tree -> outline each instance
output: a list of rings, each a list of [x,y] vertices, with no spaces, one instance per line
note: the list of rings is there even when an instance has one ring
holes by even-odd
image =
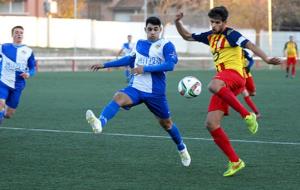
[[[256,36],[256,43],[259,47],[260,41],[260,31],[263,30],[267,30],[268,26],[268,4],[267,0],[243,0],[242,5],[240,1],[232,0],[231,5],[229,8],[230,16],[229,22],[233,25],[235,25],[240,28],[251,28],[255,30]]]
[[[273,22],[273,29],[278,31],[280,30],[299,31],[300,31],[300,19],[299,21],[300,15],[300,4],[299,0],[291,0],[287,1],[281,0],[273,0],[272,6],[273,12],[272,16]]]
[[[205,10],[207,6],[207,2],[202,0],[150,0],[149,3],[153,8],[154,6],[156,10],[160,16],[164,25],[164,26],[169,24],[172,23],[175,18],[175,16],[176,12],[180,10],[184,10],[185,13],[190,13],[184,18],[190,21],[186,23],[191,24],[192,24],[191,20],[193,20],[191,15],[196,14],[201,11]]]
[[[58,5],[58,12],[56,16],[64,18],[74,18],[74,0],[56,0]],[[86,1],[84,0],[76,0],[77,2],[77,13],[80,13],[82,9],[84,9],[86,5]],[[80,16],[81,15],[77,16],[80,17]]]

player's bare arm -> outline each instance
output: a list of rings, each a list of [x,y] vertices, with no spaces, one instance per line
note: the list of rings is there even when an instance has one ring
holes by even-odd
[[[192,37],[192,33],[191,33],[184,27],[182,22],[181,20],[183,17],[183,12],[180,12],[176,14],[175,20],[175,24],[178,32],[182,37],[184,39],[188,41],[195,41]]]
[[[276,57],[271,57],[271,58],[266,55],[261,49],[252,43],[253,42],[248,41],[245,46],[246,48],[251,50],[254,54],[258,56],[264,61],[268,64],[277,65],[282,64],[283,62],[280,58]]]
[[[101,64],[96,64],[91,66],[90,68],[92,71],[96,71],[100,69],[103,69],[104,67],[104,65],[100,63]]]

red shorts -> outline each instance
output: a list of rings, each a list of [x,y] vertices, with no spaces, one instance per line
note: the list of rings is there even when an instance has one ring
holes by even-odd
[[[245,78],[244,78],[237,72],[233,70],[227,69],[217,73],[214,78],[214,79],[218,79],[224,81],[226,85],[227,89],[228,88],[236,95],[240,94],[244,89],[245,87]],[[224,115],[228,115],[229,113],[229,105],[221,99],[216,95],[215,94],[211,96],[210,102],[208,106],[208,112],[219,110],[224,112]]]
[[[245,89],[246,87],[246,89],[250,94],[255,92],[256,91],[256,87],[252,76],[248,76],[246,79]]]
[[[294,65],[296,64],[296,57],[288,57],[286,62],[287,64],[287,66]]]

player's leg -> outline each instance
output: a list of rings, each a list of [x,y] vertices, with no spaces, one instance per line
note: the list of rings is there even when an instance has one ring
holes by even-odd
[[[208,86],[209,90],[214,94],[221,98],[223,101],[229,105],[236,111],[244,118],[250,114],[247,109],[243,106],[237,98],[235,94],[233,93],[231,88],[230,87],[231,84],[229,84],[230,82],[228,79],[228,75],[223,70],[222,74],[221,72],[217,74],[217,76],[213,79],[211,81]],[[243,86],[244,86],[244,84],[238,84],[236,85]],[[227,83],[224,82],[226,81]],[[232,86],[234,85],[233,83]]]
[[[256,94],[256,89],[254,81],[252,75],[251,77],[250,73],[246,79],[245,89],[242,92],[242,96],[243,94],[244,99],[247,104],[256,115],[258,119],[261,116],[257,107],[250,96],[255,96]]]
[[[210,82],[208,86],[209,90],[221,99],[222,101],[230,106],[241,115],[244,119],[247,126],[249,130],[252,134],[256,133],[258,129],[258,124],[256,120],[256,115],[253,113],[248,112],[248,111],[240,102],[236,96],[237,95],[242,92],[245,86],[245,79],[241,77],[238,73],[228,70],[224,70],[224,71],[217,73],[217,74],[214,79]]]
[[[10,118],[14,115],[19,104],[23,88],[23,87],[19,88],[16,88],[12,90],[12,88],[10,91],[8,96],[6,100],[6,107],[5,114],[5,118]]]
[[[176,144],[178,152],[181,159],[182,165],[187,167],[189,166],[191,162],[191,158],[186,146],[184,143],[178,128],[177,127],[175,123],[174,124],[170,118],[166,119],[159,119],[159,122],[160,124],[170,136],[175,144]]]
[[[109,120],[113,118],[118,112],[120,108],[121,107],[125,107],[133,104],[133,101],[138,101],[134,98],[139,96],[138,95],[133,88],[129,87],[126,88],[121,90],[115,93],[114,97],[113,95],[113,100],[106,105],[102,111],[98,119],[96,117],[90,109],[86,113],[86,119],[93,129],[94,133],[100,133]]]
[[[0,80],[0,122],[1,124],[4,119],[6,106],[6,100],[9,94],[9,90],[10,90],[8,86],[7,86],[3,83]]]
[[[256,115],[256,116],[260,116],[259,109],[258,111],[257,107],[250,96],[248,91],[245,89],[244,89],[242,93],[243,96],[246,103]]]
[[[4,119],[5,113],[5,108],[6,104],[5,103],[5,99],[0,99],[0,125]]]
[[[290,58],[287,58],[286,65],[286,78],[290,77],[289,76],[290,64],[291,66]]]
[[[291,75],[292,73],[292,78],[294,78],[296,74],[296,61],[297,61],[295,57],[292,64],[292,71]]]
[[[186,146],[184,143],[178,128],[177,127],[175,123],[174,124],[170,117],[170,112],[167,100],[165,96],[160,96],[156,97],[145,95],[147,93],[142,93],[146,96],[143,97],[144,101],[144,102],[148,108],[158,119],[159,123],[165,130],[170,136],[175,144],[176,144],[182,163],[185,166],[189,166],[191,162],[191,159]]]
[[[234,175],[234,174],[245,166],[244,162],[239,158],[231,144],[229,139],[227,135],[223,129],[221,127],[221,121],[224,115],[224,112],[220,110],[216,110],[214,111],[210,111],[208,112],[205,124],[216,144],[223,152],[227,157],[229,161],[228,169],[224,172],[223,176],[229,176]],[[218,104],[222,106],[222,104],[219,104],[220,100],[217,96],[213,96],[210,104],[209,109],[215,106],[211,105],[211,104],[216,103],[217,106]],[[223,103],[223,109],[225,109],[227,113],[228,112],[228,108]]]
[[[130,82],[131,77],[130,68],[129,67],[125,67],[124,73],[126,78],[126,81],[127,83]]]

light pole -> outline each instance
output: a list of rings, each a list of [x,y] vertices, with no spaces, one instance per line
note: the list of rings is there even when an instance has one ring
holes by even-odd
[[[76,56],[77,52],[77,48],[76,45],[77,47],[76,36],[77,33],[75,31],[74,36],[74,43],[73,52],[73,56]],[[74,22],[76,26],[77,12],[77,0],[74,0]]]
[[[148,4],[148,0],[144,0],[144,8],[143,6],[144,10],[144,21],[146,21],[147,17],[147,13],[148,9],[147,4]]]
[[[272,0],[268,0],[268,29],[269,43],[269,47],[270,55],[272,55]]]
[[[210,0],[210,8],[211,10],[214,6],[214,0]]]

